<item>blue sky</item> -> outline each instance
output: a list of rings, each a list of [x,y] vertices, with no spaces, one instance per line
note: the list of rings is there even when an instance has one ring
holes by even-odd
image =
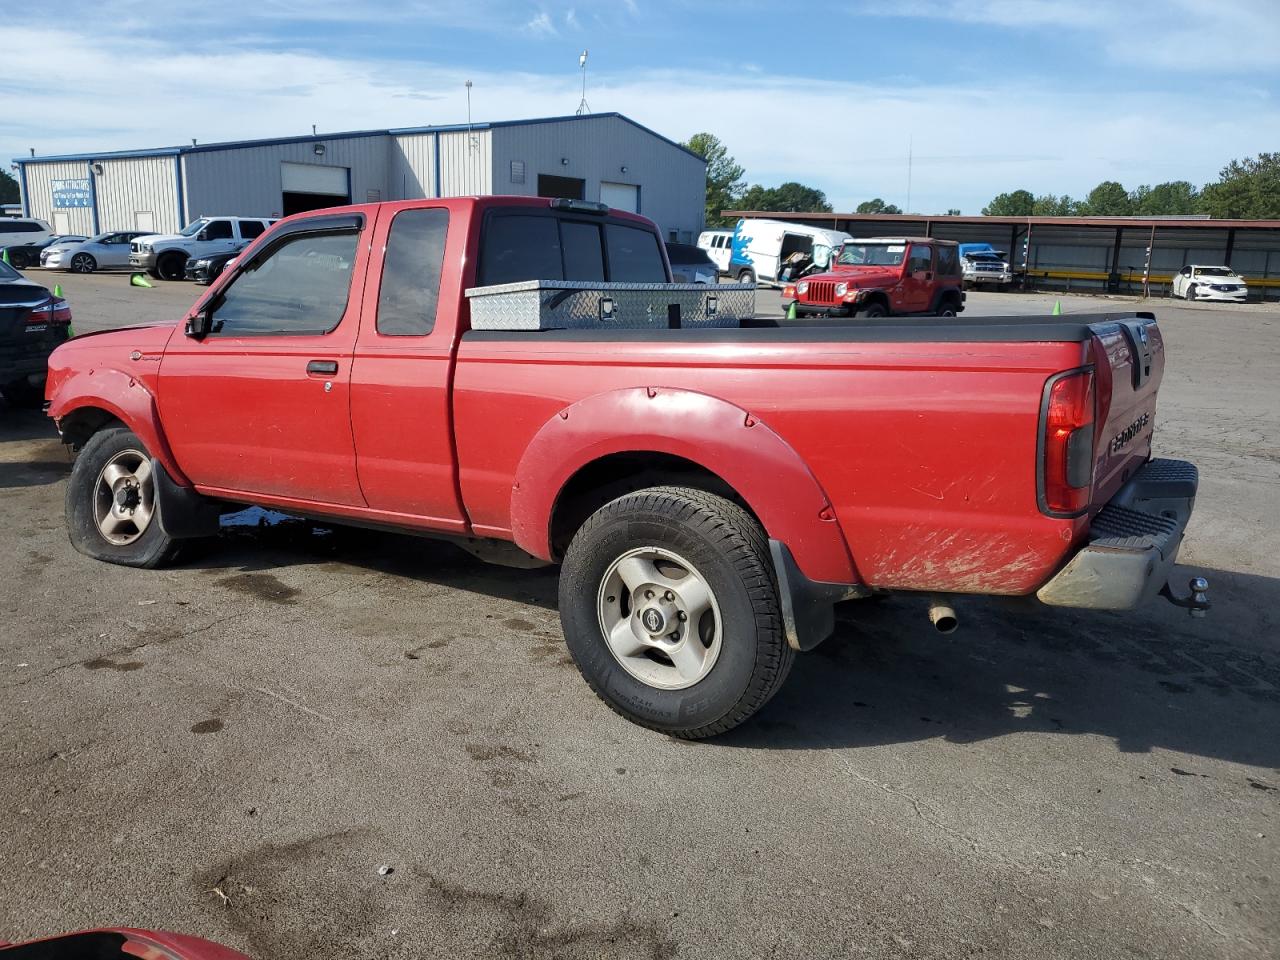
[[[367,4],[314,0],[176,4],[68,1],[7,6],[0,61],[0,157],[62,153],[309,133],[312,122],[325,131],[465,121],[464,81],[471,78],[476,121],[573,113],[580,95],[577,56],[590,48],[587,99],[596,111],[618,110],[677,140],[703,129],[717,134],[746,168],[749,181],[772,185],[790,178],[817,186],[842,210],[873,196],[906,206],[908,145],[913,149],[911,208],[928,214],[956,207],[973,214],[996,192],[1016,188],[1080,195],[1105,178],[1128,186],[1180,178],[1203,184],[1230,159],[1280,148],[1280,0],[1130,0],[913,0],[808,4],[658,0],[583,0],[566,4],[480,0]]]

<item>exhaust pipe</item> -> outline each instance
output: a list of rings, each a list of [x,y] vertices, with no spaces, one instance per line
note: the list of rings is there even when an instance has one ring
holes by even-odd
[[[938,632],[945,635],[954,633],[958,627],[958,618],[956,612],[950,604],[939,598],[931,599],[928,611],[929,619]]]

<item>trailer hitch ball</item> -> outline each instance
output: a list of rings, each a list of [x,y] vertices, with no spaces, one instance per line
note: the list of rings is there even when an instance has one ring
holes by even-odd
[[[1209,588],[1209,583],[1207,579],[1201,576],[1194,576],[1188,582],[1189,595],[1180,596],[1174,592],[1170,585],[1166,584],[1160,594],[1177,606],[1186,608],[1192,617],[1203,618],[1211,605],[1207,592]]]

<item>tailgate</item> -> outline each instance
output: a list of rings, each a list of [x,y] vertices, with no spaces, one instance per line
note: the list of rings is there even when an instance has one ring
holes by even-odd
[[[1156,398],[1164,367],[1164,347],[1159,327],[1151,315],[1139,315],[1092,325],[1097,399],[1097,429],[1091,512],[1104,506],[1150,457],[1155,418]]]

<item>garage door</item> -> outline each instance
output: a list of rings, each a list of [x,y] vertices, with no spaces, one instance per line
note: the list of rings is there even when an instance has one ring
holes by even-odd
[[[601,202],[610,207],[639,214],[639,189],[637,185],[608,182],[601,182]]]
[[[348,197],[348,167],[282,162],[281,167],[282,193],[297,193],[320,194],[344,197]]]

